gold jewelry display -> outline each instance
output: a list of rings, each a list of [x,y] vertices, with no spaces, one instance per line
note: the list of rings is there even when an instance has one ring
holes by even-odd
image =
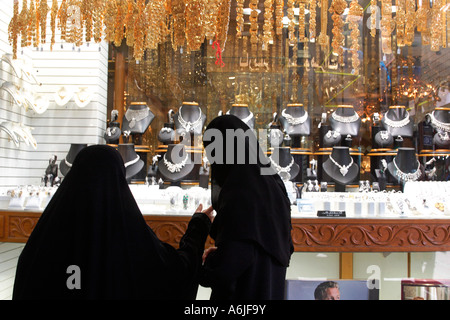
[[[344,12],[347,7],[347,4],[345,0],[333,0],[329,9],[329,12],[332,13],[333,27],[332,31],[333,35],[332,43],[331,44],[334,54],[338,56],[338,63],[342,66],[344,62],[343,49],[345,38],[343,32],[344,22],[341,16]]]
[[[385,54],[392,54],[391,36],[395,23],[392,17],[392,0],[381,0],[382,5],[381,10],[381,30],[382,52]]]
[[[275,0],[275,34],[278,35],[282,35],[283,24],[282,20],[284,15],[283,11],[284,5],[284,0]]]
[[[258,8],[258,0],[250,0],[249,6],[251,10],[250,17],[250,35],[251,51],[251,55],[252,57],[256,57],[257,48],[258,42],[258,16],[259,14],[257,10]]]
[[[328,10],[327,12],[328,2],[328,0],[320,0],[319,5],[321,9],[321,30],[318,39],[318,43],[321,47],[324,52],[327,52],[329,47],[329,37],[327,34]]]
[[[188,52],[192,51],[196,51],[200,49],[200,47],[204,40],[205,35],[203,21],[198,18],[204,16],[205,10],[205,4],[204,0],[193,0],[186,2],[185,12],[186,26],[186,39],[187,45],[186,45]]]
[[[359,27],[359,23],[363,17],[363,8],[359,4],[357,0],[353,0],[350,4],[349,13],[347,17],[347,21],[349,22],[349,26],[351,30],[350,39],[351,37],[351,48],[352,66],[355,75],[359,75],[359,65],[360,67],[359,54],[358,54],[360,47],[359,42],[360,34]]]
[[[308,39],[305,35],[305,14],[306,4],[310,3],[309,2],[309,0],[299,0],[299,20],[298,24],[299,26],[299,30],[298,41],[301,42],[306,42],[309,40]]]
[[[263,34],[262,41],[263,45],[262,46],[262,50],[267,51],[269,48],[269,43],[273,42],[273,8],[274,0],[265,0],[264,3],[265,10],[264,15],[264,19]]]
[[[66,0],[62,0],[58,13],[58,28],[60,29],[61,33],[60,38],[61,36],[61,40],[65,41],[66,40],[67,32],[67,22],[68,18],[67,13],[67,4]],[[30,7],[30,16],[31,14],[31,5]],[[31,0],[32,3],[33,0]]]
[[[103,33],[104,17],[106,6],[106,2],[110,2],[109,1],[103,0],[94,0],[93,26],[93,32],[94,42],[99,44],[102,40]]]
[[[53,50],[53,47],[55,43],[56,29],[56,20],[58,12],[58,2],[57,0],[53,0],[52,3],[50,18],[51,31],[52,33],[51,39],[50,50]]]
[[[416,5],[415,0],[406,0],[405,25],[405,45],[410,46],[411,46],[414,40],[414,31],[416,23],[415,12],[416,14]]]
[[[401,47],[405,46],[405,39],[406,35],[405,34],[406,12],[406,0],[396,0],[396,13],[395,17],[396,27],[397,47]]]
[[[311,41],[315,40],[316,36],[316,14],[317,0],[310,0],[309,5],[310,16],[309,23],[309,36]]]
[[[133,34],[134,38],[133,49],[134,47],[134,58],[138,61],[142,60],[144,53],[144,44],[145,38],[144,31],[146,28],[145,10],[146,6],[145,4],[145,0],[136,0],[137,13],[134,18]]]
[[[289,20],[288,28],[289,36],[289,45],[292,46],[297,45],[297,38],[295,35],[295,18],[294,14],[295,2],[294,0],[288,0],[287,3],[287,16]]]
[[[244,17],[243,13],[244,5],[244,0],[236,0],[236,37],[240,37],[242,36],[242,32],[244,29]]]
[[[442,37],[444,30],[444,25],[446,28],[446,24],[442,25],[442,16],[445,16],[445,12],[442,9],[445,4],[445,0],[435,0],[433,4],[431,11],[431,36],[430,51],[439,51],[442,44]]]
[[[377,4],[377,0],[371,0],[370,3],[371,14],[370,17],[370,33],[372,37],[375,37],[376,33],[377,10],[378,10]]]
[[[47,3],[47,0],[40,0],[39,7],[39,18],[40,38],[40,43],[42,43],[42,44],[46,42],[46,36],[47,20],[47,16],[50,8],[49,7]]]
[[[17,59],[18,40],[19,30],[20,32],[19,25],[19,2],[18,0],[14,0],[13,13],[13,17],[10,22],[8,28],[8,39],[13,48],[13,59]]]
[[[227,39],[230,17],[231,4],[231,0],[222,0],[219,7],[219,11],[218,15],[216,32],[217,36],[217,40],[218,40],[220,44],[221,50],[224,50]]]
[[[208,0],[206,1],[205,2],[205,13],[204,28],[205,36],[207,40],[214,40],[215,34],[216,36],[217,24],[217,13],[219,9],[219,0]],[[239,8],[236,8],[237,12],[237,17],[239,16],[238,9]],[[242,15],[243,13],[243,3],[242,5]],[[242,19],[242,23],[243,25],[243,21]],[[164,2],[163,5],[164,7]],[[243,20],[243,15],[242,18]]]

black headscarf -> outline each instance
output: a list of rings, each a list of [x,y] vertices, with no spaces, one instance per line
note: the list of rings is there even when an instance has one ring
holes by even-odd
[[[56,299],[79,298],[97,299],[194,298],[185,295],[195,273],[195,269],[200,267],[203,248],[199,248],[198,261],[190,262],[183,258],[173,247],[161,242],[147,225],[128,186],[125,177],[125,167],[121,156],[115,149],[102,145],[86,147],[77,156],[70,171],[44,211],[19,258],[13,294],[13,299]],[[67,283],[74,285],[77,270],[68,267],[75,266],[80,270],[81,289],[69,289]]]
[[[210,122],[205,132],[204,143],[207,153],[213,150],[211,158],[217,157],[219,151],[224,155],[223,164],[212,161],[211,166],[212,199],[214,208],[217,213],[212,225],[210,234],[218,247],[225,241],[236,240],[253,241],[284,266],[288,266],[292,250],[290,204],[283,182],[277,174],[262,174],[262,170],[267,169],[268,165],[267,159],[260,148],[255,136],[247,125],[238,118],[232,115],[225,115],[216,118]],[[245,148],[239,147],[239,143],[235,143],[234,163],[246,152],[245,163],[241,164],[231,164],[225,160],[227,152],[226,144],[230,142],[230,137],[227,133],[227,129],[236,130],[240,129],[248,134],[245,139]],[[222,134],[223,144],[219,143],[206,132],[211,129]],[[223,149],[219,150],[221,144]],[[243,138],[242,134],[238,139]]]

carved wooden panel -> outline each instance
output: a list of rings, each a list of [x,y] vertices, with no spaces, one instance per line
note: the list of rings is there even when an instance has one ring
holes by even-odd
[[[292,222],[292,235],[295,251],[316,252],[325,252],[329,251],[340,252],[391,252],[400,251],[404,252],[427,251],[450,251],[450,219],[363,219],[341,218],[294,218]],[[16,212],[0,211],[0,242],[26,242],[40,217],[40,213],[30,212]],[[146,222],[160,239],[165,242],[177,247],[188,226],[191,216],[145,215],[144,218]],[[208,238],[206,247],[213,245],[212,239]]]
[[[26,241],[31,234],[39,219],[38,217],[15,216],[9,216],[9,231],[8,236],[9,240],[14,239]]]
[[[293,226],[292,235],[295,251],[333,251],[346,252],[369,251],[403,251],[407,252],[420,251],[450,251],[450,225],[449,220],[407,219],[293,219]]]

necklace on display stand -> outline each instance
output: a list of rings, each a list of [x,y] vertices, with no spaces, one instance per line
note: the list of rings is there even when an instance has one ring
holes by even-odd
[[[179,163],[174,163],[166,159],[166,155],[164,153],[163,160],[163,161],[170,173],[180,172],[181,170],[186,164],[188,158],[188,154],[186,152],[185,158]]]
[[[347,165],[342,165],[337,162],[337,161],[332,158],[331,154],[330,153],[329,158],[335,166],[336,165],[339,169],[341,174],[345,177],[348,172],[349,168],[353,165],[353,158],[350,157],[351,160],[349,164]]]
[[[198,109],[199,111],[199,115],[198,119],[193,122],[186,121],[182,116],[182,110],[183,106],[181,106],[178,113],[178,120],[179,122],[187,132],[193,132],[197,126],[198,127],[202,122],[202,112],[200,108]]]
[[[333,119],[339,122],[345,123],[349,123],[357,121],[360,117],[359,116],[356,112],[356,110],[352,116],[341,116],[336,113],[336,111],[334,111],[331,115]]]
[[[148,107],[146,107],[146,108],[138,110],[136,110],[128,109],[125,114],[125,117],[129,123],[129,127],[132,128],[134,128],[137,122],[138,122],[144,119],[149,116],[150,111]]]
[[[253,113],[250,111],[249,110],[250,114],[247,117],[243,118],[238,118],[242,121],[247,124],[248,124],[248,123],[253,117]],[[230,111],[227,111],[226,114],[229,115],[230,115]]]
[[[411,181],[415,181],[421,177],[422,175],[422,173],[420,169],[420,162],[418,161],[417,160],[418,166],[415,172],[411,173],[406,173],[400,170],[396,163],[395,158],[392,160],[396,170],[396,175],[401,181],[406,182]]]
[[[135,159],[132,160],[127,162],[124,164],[125,168],[126,168],[136,163],[140,160],[140,156],[138,154]]]
[[[270,161],[272,165],[280,176],[281,176],[287,180],[290,180],[291,176],[290,171],[294,163],[294,158],[292,158],[290,162],[286,167],[282,167],[273,160],[272,157],[269,157]]]
[[[406,126],[410,121],[409,113],[410,112],[406,111],[406,116],[404,119],[398,120],[392,120],[387,117],[387,112],[384,118],[384,120],[385,124],[391,127],[396,128],[400,128]]]
[[[436,128],[437,129],[447,132],[450,132],[450,123],[445,123],[438,120],[434,115],[435,110],[433,112],[429,114],[430,119],[432,126]]]
[[[302,124],[307,120],[308,116],[308,112],[305,111],[304,115],[300,116],[301,117],[296,118],[286,112],[286,108],[282,110],[282,115],[290,125],[297,125]]]

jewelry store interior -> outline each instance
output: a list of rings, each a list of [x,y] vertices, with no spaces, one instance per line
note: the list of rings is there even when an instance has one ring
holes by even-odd
[[[198,204],[210,205],[210,167],[201,141],[207,123],[221,114],[235,114],[255,132],[272,165],[284,181],[292,206],[292,237],[295,249],[286,275],[286,299],[315,299],[308,287],[326,280],[339,282],[342,299],[450,299],[450,48],[450,2],[446,0],[43,0],[7,0],[0,9],[0,167],[0,299],[10,299],[18,256],[39,218],[81,149],[91,144],[108,144],[118,149],[124,160],[128,182],[147,223],[162,240],[176,246]],[[200,287],[198,299],[209,299],[208,289]],[[170,157],[174,148],[180,156]]]

